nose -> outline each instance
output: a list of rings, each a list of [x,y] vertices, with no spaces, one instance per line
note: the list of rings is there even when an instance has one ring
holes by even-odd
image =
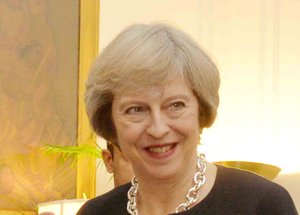
[[[163,137],[168,133],[170,129],[168,124],[167,122],[167,118],[162,115],[161,112],[154,112],[156,113],[152,113],[150,118],[148,127],[147,128],[147,134],[151,136],[156,139],[159,139]]]

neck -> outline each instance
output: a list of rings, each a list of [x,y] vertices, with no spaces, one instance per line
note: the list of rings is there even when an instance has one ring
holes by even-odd
[[[143,178],[138,178],[139,185],[138,196],[138,208],[139,214],[165,214],[174,213],[177,206],[182,203],[186,201],[186,196],[187,192],[193,185],[193,181],[194,175],[197,170],[196,165],[196,158],[193,167],[195,168],[186,168],[184,172],[180,172],[173,177],[165,180],[146,180]]]

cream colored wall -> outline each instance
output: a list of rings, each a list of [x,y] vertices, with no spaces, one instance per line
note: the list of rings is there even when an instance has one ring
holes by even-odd
[[[205,131],[202,140],[203,145],[202,150],[206,152],[208,159],[212,161],[221,160],[247,160],[274,164],[282,168],[282,174],[276,180],[291,192],[300,212],[299,188],[295,179],[300,172],[300,164],[297,160],[297,155],[300,151],[298,132],[300,125],[300,74],[299,70],[300,66],[300,28],[300,0],[254,0],[250,1],[232,0],[154,0],[150,1],[132,0],[128,1],[114,0],[101,1],[100,24],[100,50],[122,29],[132,23],[146,23],[156,21],[161,21],[176,25],[188,33],[208,50],[219,66],[222,82],[220,92],[221,101],[218,115],[215,125],[211,128]],[[103,172],[103,168],[99,168],[98,175],[97,193],[101,194],[111,188],[108,182],[108,177]]]

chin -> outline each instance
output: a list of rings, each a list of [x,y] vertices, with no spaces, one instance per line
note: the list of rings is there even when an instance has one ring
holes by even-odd
[[[150,180],[163,181],[170,180],[175,178],[182,174],[181,173],[181,171],[173,165],[171,166],[173,167],[163,167],[165,166],[159,167],[154,168],[156,169],[149,170],[146,177],[150,179]]]

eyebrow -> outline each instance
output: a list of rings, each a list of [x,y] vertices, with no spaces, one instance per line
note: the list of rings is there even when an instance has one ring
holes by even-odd
[[[128,100],[127,101],[127,97],[124,102],[121,102],[120,107],[119,105],[118,110],[123,110],[126,106],[131,105],[137,104],[138,105],[147,105],[147,101],[136,100],[135,98],[128,98]],[[182,94],[178,94],[176,95],[175,95],[165,98],[162,103],[167,103],[173,100],[180,99],[187,101],[190,101],[189,96]]]
[[[180,99],[184,99],[182,100],[189,101],[190,100],[189,97],[183,94],[178,94],[180,95],[176,95],[168,97],[165,99],[164,98],[164,103],[167,103],[173,100]]]

